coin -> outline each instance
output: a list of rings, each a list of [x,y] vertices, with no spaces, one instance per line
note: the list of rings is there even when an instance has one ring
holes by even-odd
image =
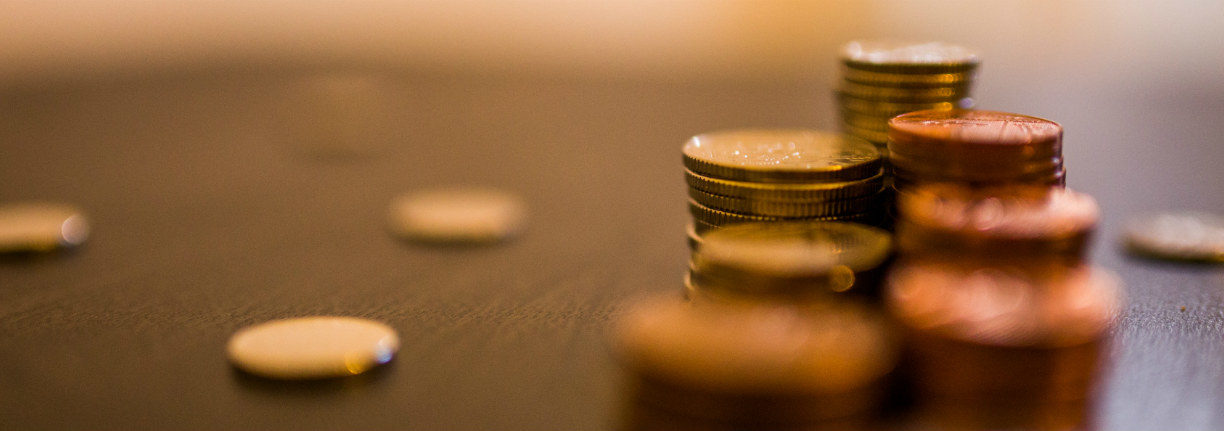
[[[720,227],[727,225],[747,222],[766,221],[798,220],[819,221],[844,221],[867,222],[873,221],[875,213],[861,213],[822,217],[779,217],[748,215],[723,211],[707,207],[689,199],[689,209],[695,220],[710,225]]]
[[[887,308],[909,337],[914,354],[915,385],[920,396],[970,401],[992,397],[1054,401],[1080,400],[1087,397],[1109,331],[1115,323],[1122,304],[1121,291],[1117,277],[1102,269],[1083,266],[1055,273],[1017,269],[1013,267],[976,267],[960,265],[953,261],[926,263],[904,262],[897,264],[889,274],[886,301]]]
[[[690,223],[686,225],[686,230],[687,242],[691,250],[695,250],[699,248],[699,247],[703,241],[694,223],[690,221]]]
[[[79,209],[66,204],[43,202],[27,202],[0,205],[0,252],[44,252],[62,248],[74,247],[83,243],[89,237],[90,227],[87,219]]]
[[[848,303],[803,308],[759,303],[704,303],[697,305],[675,300],[669,296],[646,300],[633,305],[614,326],[614,347],[620,361],[632,371],[649,379],[694,392],[708,392],[748,396],[777,395],[797,396],[848,393],[876,384],[895,366],[897,351],[880,320],[864,307]]]
[[[971,110],[953,110],[949,111],[919,111],[895,117],[889,121],[888,136],[890,150],[905,154],[922,154],[962,152],[1011,155],[1018,159],[1030,159],[1046,155],[1061,155],[1062,127],[1053,121],[1024,115],[993,111]]]
[[[965,47],[938,42],[918,42],[887,40],[861,40],[847,43],[842,48],[841,54],[842,60],[847,67],[858,70],[891,73],[938,74],[971,72],[980,63],[976,53]]]
[[[844,111],[887,118],[906,113],[924,110],[950,110],[958,108],[967,108],[958,102],[946,101],[942,102],[922,103],[887,102],[860,98],[840,92],[835,92],[840,108]]]
[[[1138,255],[1165,259],[1212,262],[1224,262],[1224,217],[1206,212],[1187,211],[1159,213],[1137,217],[1128,222],[1124,231],[1124,241],[1129,251]]]
[[[874,269],[887,259],[891,251],[891,236],[884,230],[853,223],[800,221],[796,222],[750,223],[729,226],[707,234],[701,247],[693,257],[691,282],[697,289],[771,295],[817,296],[830,292],[842,292],[856,286],[856,275]]]
[[[858,198],[879,193],[884,186],[884,175],[880,170],[868,177],[854,181],[838,182],[800,183],[762,183],[716,179],[708,177],[686,170],[685,177],[690,188],[713,194],[735,198],[783,201],[799,201],[816,202]]]
[[[1037,261],[1048,259],[1082,261],[1100,217],[1099,207],[1091,196],[1065,189],[1036,186],[1000,186],[974,189],[954,184],[929,184],[916,187],[898,195],[897,206],[900,216],[897,225],[898,248],[909,254],[948,254],[992,259]]]
[[[394,330],[381,323],[361,318],[330,316],[314,316],[270,321],[241,329],[231,337],[227,346],[227,357],[234,366],[248,373],[274,379],[314,379],[346,376],[360,374],[376,366],[390,361],[399,348],[399,340]]]
[[[956,86],[938,87],[911,88],[882,87],[849,82],[843,82],[838,91],[852,97],[888,102],[911,103],[930,103],[953,102],[969,97],[970,89],[968,83]]]
[[[526,205],[515,195],[498,190],[481,188],[446,188],[420,191],[404,195],[394,200],[390,206],[388,224],[392,233],[409,239],[428,242],[471,243],[501,241],[518,233],[526,225]]]
[[[904,88],[916,88],[967,85],[975,79],[975,71],[962,72],[921,74],[909,73],[894,73],[876,72],[844,66],[842,72],[845,81],[868,85]]]
[[[847,136],[800,129],[788,130],[763,130],[736,130],[703,134],[691,138],[683,147],[684,163],[686,168],[697,174],[719,179],[760,182],[849,181],[870,177],[880,169],[881,159],[877,150],[868,143]]]
[[[888,149],[887,145],[888,141],[888,136],[886,132],[859,127],[848,123],[843,120],[841,124],[842,130],[849,135],[865,140],[876,146],[878,150],[886,157]]]
[[[882,200],[875,196],[829,201],[804,202],[806,201],[747,199],[729,197],[707,193],[697,189],[689,188],[689,195],[691,199],[707,207],[747,215],[753,215],[777,217],[825,217],[868,212],[883,204]]]

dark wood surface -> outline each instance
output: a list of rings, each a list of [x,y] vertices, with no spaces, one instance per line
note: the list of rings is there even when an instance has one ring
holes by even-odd
[[[75,252],[39,258],[6,258],[0,268],[0,429],[610,429],[616,424],[618,372],[607,351],[604,329],[622,301],[640,293],[677,291],[686,262],[684,191],[678,147],[691,134],[732,126],[833,126],[828,75],[803,82],[657,83],[396,73],[379,93],[387,96],[392,140],[345,155],[322,154],[300,138],[295,87],[283,74],[223,73],[86,85],[65,85],[9,90],[0,99],[0,201],[39,199],[72,202],[86,209],[96,227],[90,242]],[[982,106],[1047,117],[1065,124],[1069,186],[1097,196],[1106,216],[1093,253],[1096,262],[1121,274],[1131,301],[1119,325],[1096,417],[1101,429],[1224,429],[1224,272],[1221,267],[1144,261],[1122,255],[1115,244],[1123,220],[1142,211],[1183,208],[1224,211],[1224,86],[1205,87],[1172,80],[1113,91],[1067,84],[1035,90],[1031,83],[982,80]],[[250,378],[232,370],[222,354],[227,337],[240,327],[270,319],[313,314],[356,315],[385,321],[400,332],[404,346],[391,365],[365,376],[326,382],[286,383]],[[519,240],[490,247],[431,247],[405,243],[386,234],[383,218],[389,201],[400,192],[451,184],[490,185],[519,193],[530,203],[531,227]]]

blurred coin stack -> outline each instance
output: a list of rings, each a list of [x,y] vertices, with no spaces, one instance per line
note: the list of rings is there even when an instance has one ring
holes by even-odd
[[[870,143],[851,137],[803,129],[782,130],[734,130],[693,136],[683,147],[683,159],[690,198],[688,202],[693,221],[690,231],[690,243],[699,242],[701,234],[718,227],[747,222],[771,222],[792,220],[825,221],[851,221],[872,224],[881,222],[885,216],[884,183],[881,155]]]
[[[1037,186],[1013,186],[974,188],[950,184],[920,185],[897,197],[901,218],[897,224],[898,261],[890,270],[885,291],[886,306],[903,331],[909,355],[906,362],[918,402],[915,412],[918,421],[931,429],[1021,429],[1042,430],[1083,429],[1090,399],[1109,331],[1120,309],[1121,297],[1118,280],[1109,273],[1086,263],[1087,245],[1100,214],[1092,198],[1066,189]]]
[[[893,185],[899,192],[916,183],[951,182],[969,186],[987,186],[1012,184],[1065,185],[1065,171],[1062,158],[1062,127],[1053,121],[1023,115],[991,111],[969,110],[929,110],[900,115],[889,120],[887,134]]]
[[[975,53],[963,47],[936,42],[918,43],[883,41],[852,41],[842,47],[843,81],[835,94],[839,105],[843,129],[846,133],[866,140],[877,146],[886,157],[887,130],[888,120],[895,116],[913,111],[926,110],[948,111],[959,108],[972,108],[974,103],[970,93],[979,62]]]
[[[624,314],[614,327],[614,347],[617,357],[629,376],[623,426],[630,430],[658,430],[829,429],[844,430],[867,429],[881,403],[886,376],[894,369],[897,359],[896,348],[881,317],[867,309],[848,305],[827,308],[823,302],[800,307],[761,302],[733,302],[687,303],[668,297],[641,302]]]
[[[829,294],[847,292],[869,295],[877,293],[884,261],[890,257],[892,236],[884,230],[859,224],[839,222],[775,222],[738,224],[709,232],[701,245],[693,255],[686,284],[686,296],[691,300],[775,299],[801,302],[830,298]]]

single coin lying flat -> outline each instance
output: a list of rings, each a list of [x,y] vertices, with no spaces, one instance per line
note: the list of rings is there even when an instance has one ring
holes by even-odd
[[[389,362],[399,349],[399,338],[393,329],[379,322],[352,317],[315,316],[270,321],[241,329],[232,336],[227,346],[227,357],[235,367],[252,374],[269,378],[290,380],[331,378],[360,374],[376,366]]]
[[[0,252],[42,252],[77,246],[84,242],[89,234],[89,223],[81,211],[72,206],[64,204],[36,202],[0,205]]]
[[[1224,262],[1224,217],[1218,215],[1200,212],[1178,212],[1157,214],[1130,220],[1125,229],[1125,244],[1131,252],[1147,256],[1166,259],[1215,262]]]
[[[526,206],[519,197],[509,193],[491,189],[472,188],[468,189],[455,188],[431,190],[412,193],[399,197],[392,202],[389,213],[389,228],[395,234],[408,239],[429,242],[452,243],[487,243],[500,241],[516,235],[526,225]]]

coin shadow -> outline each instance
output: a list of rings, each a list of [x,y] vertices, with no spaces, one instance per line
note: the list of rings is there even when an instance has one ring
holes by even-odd
[[[13,266],[37,264],[67,258],[76,254],[76,249],[60,249],[51,251],[22,251],[4,252],[0,253],[0,265],[11,265]]]
[[[1156,255],[1131,250],[1127,250],[1122,252],[1123,257],[1128,263],[1141,264],[1155,268],[1183,270],[1200,270],[1204,271],[1219,270],[1224,270],[1224,264],[1218,261],[1204,260],[1176,259],[1171,259]]]
[[[237,368],[231,367],[232,380],[242,389],[266,395],[279,397],[306,398],[327,395],[350,394],[357,393],[383,384],[394,367],[393,362],[376,367],[360,375],[310,380],[281,380],[268,378],[248,373]]]

